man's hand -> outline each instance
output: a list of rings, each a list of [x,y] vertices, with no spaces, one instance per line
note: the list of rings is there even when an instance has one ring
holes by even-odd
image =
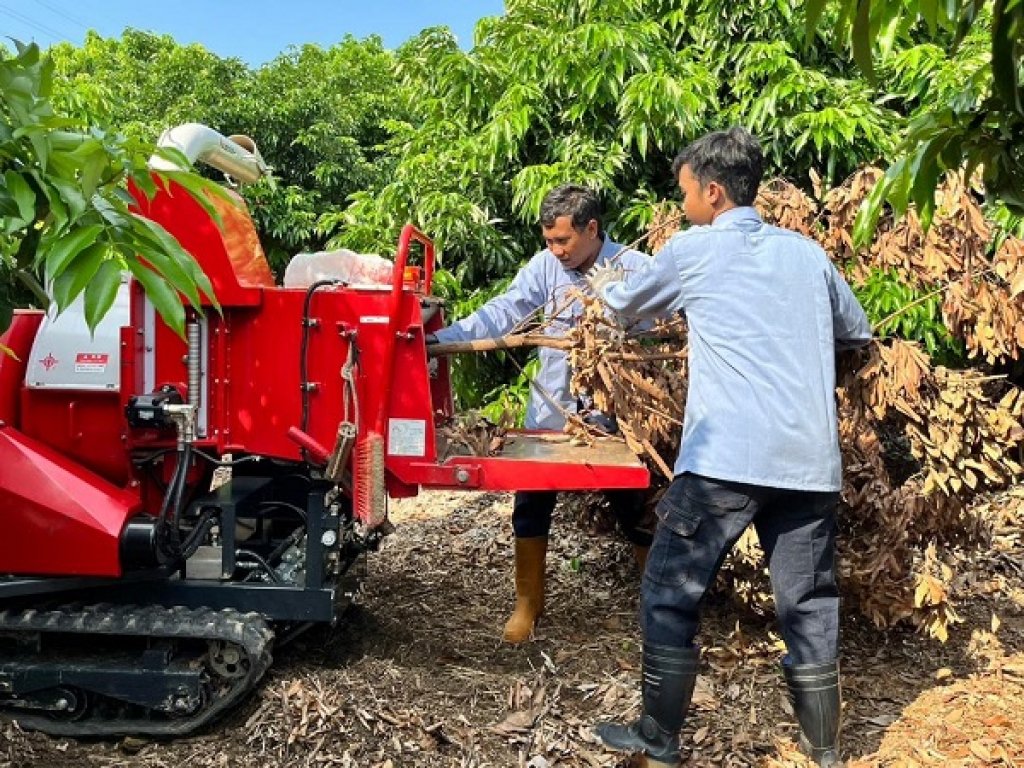
[[[603,289],[610,284],[624,280],[625,275],[622,266],[614,266],[602,265],[593,267],[586,275],[587,282],[595,295],[600,296]]]
[[[433,348],[435,348],[439,342],[435,334],[431,333],[425,335],[424,338],[428,360],[428,370],[432,378],[436,375],[438,363]]]

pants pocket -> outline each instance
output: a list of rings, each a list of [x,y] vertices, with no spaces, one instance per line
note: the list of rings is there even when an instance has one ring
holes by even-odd
[[[655,509],[659,520],[649,555],[645,577],[657,584],[676,587],[684,584],[687,580],[694,561],[694,555],[698,548],[695,538],[701,525],[700,511],[686,503],[686,499],[667,492]]]

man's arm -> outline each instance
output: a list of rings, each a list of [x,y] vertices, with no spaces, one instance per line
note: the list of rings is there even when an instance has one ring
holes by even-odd
[[[866,314],[844,278],[829,261],[829,289],[833,315],[833,329],[836,348],[841,351],[861,347],[867,344],[872,338],[872,329]]]
[[[651,318],[667,316],[681,309],[683,303],[681,280],[676,257],[677,249],[683,246],[684,235],[675,238],[640,268],[627,274],[623,281],[609,284],[600,291],[600,295],[608,306],[617,313],[628,317]]]
[[[533,312],[545,305],[549,298],[545,285],[542,256],[538,254],[518,272],[506,292],[493,298],[473,313],[434,334],[437,342],[443,343],[502,337]]]

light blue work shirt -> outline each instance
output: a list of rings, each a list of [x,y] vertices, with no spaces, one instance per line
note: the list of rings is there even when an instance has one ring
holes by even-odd
[[[524,319],[540,309],[538,315],[548,321],[544,330],[545,335],[564,337],[582,315],[582,304],[568,293],[570,289],[588,290],[584,274],[576,270],[566,269],[548,248],[535,255],[518,273],[505,293],[492,299],[475,312],[436,333],[437,341],[443,343],[503,337]],[[559,430],[565,425],[564,411],[576,413],[576,398],[570,392],[570,372],[566,352],[541,346],[538,351],[540,368],[530,394],[525,421],[525,428]],[[645,267],[651,260],[649,256],[634,250],[623,251],[613,262],[612,258],[622,250],[622,246],[603,235],[603,243],[594,265],[621,266],[627,274]]]
[[[837,491],[842,487],[835,390],[834,350],[865,345],[871,339],[871,328],[865,313],[843,278],[817,243],[794,232],[764,224],[753,207],[737,207],[718,215],[710,226],[696,226],[675,235],[644,269],[604,288],[603,295],[609,306],[622,315],[651,318],[684,311],[689,327],[689,383],[680,449],[674,469],[677,475],[688,471],[712,478],[794,490]]]

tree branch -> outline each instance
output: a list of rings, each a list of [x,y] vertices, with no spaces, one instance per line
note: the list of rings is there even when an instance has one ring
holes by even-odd
[[[428,354],[433,357],[470,352],[480,352],[527,347],[545,347],[566,350],[570,349],[574,344],[567,338],[549,336],[541,334],[520,334],[497,338],[433,344],[427,346]]]

